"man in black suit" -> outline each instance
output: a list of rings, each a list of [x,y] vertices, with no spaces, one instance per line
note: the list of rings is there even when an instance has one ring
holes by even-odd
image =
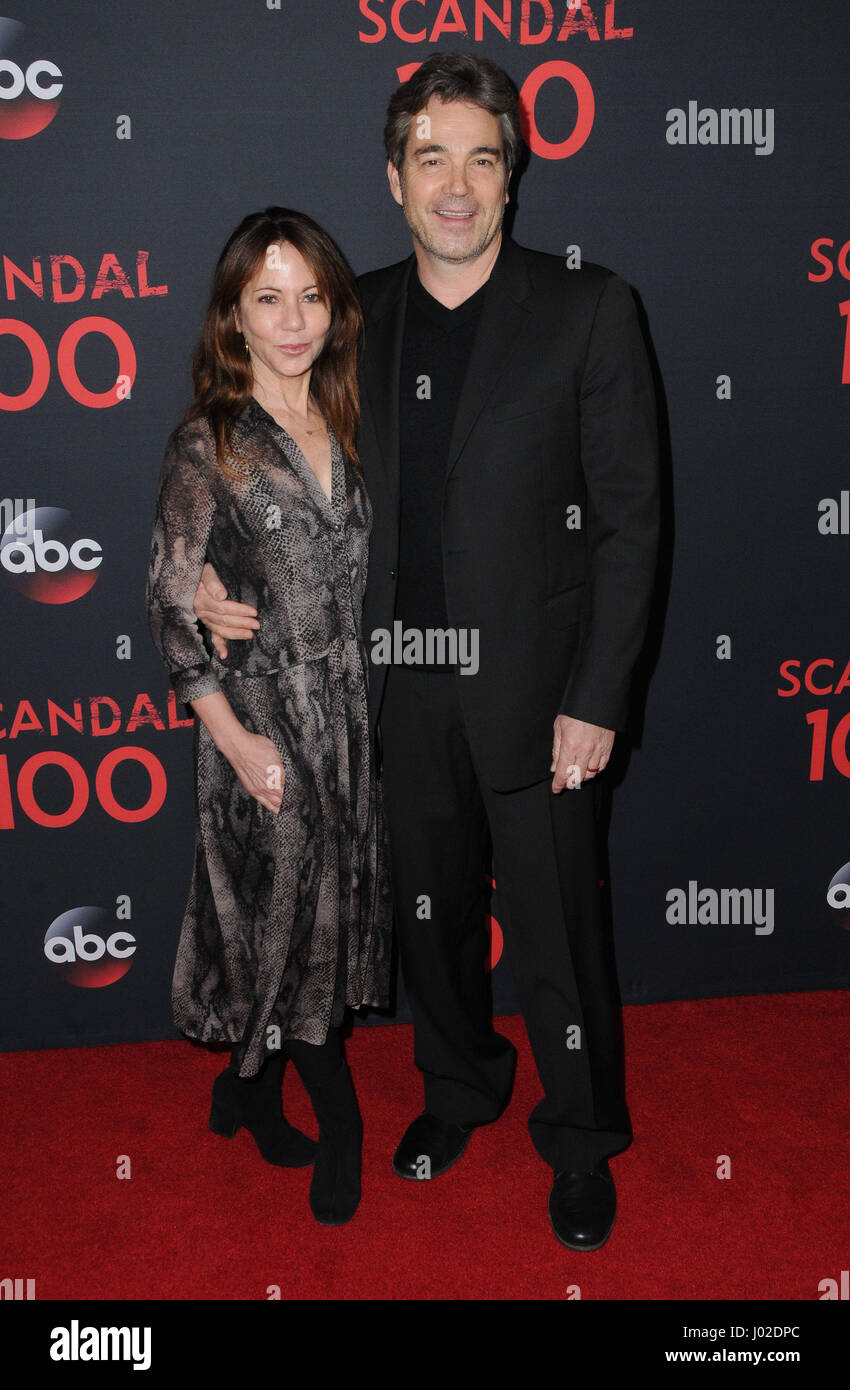
[[[532,1141],[554,1174],[548,1209],[555,1236],[573,1250],[600,1248],[613,1228],[617,1200],[607,1159],[632,1141],[622,1070],[621,1014],[612,940],[599,887],[599,779],[627,717],[630,676],[644,638],[655,569],[659,511],[655,402],[648,360],[629,287],[601,265],[570,268],[561,258],[520,247],[501,226],[521,145],[516,88],[497,65],[468,55],[435,53],[392,96],[385,133],[390,188],[413,232],[412,256],[359,278],[365,321],[358,448],[374,511],[363,629],[371,657],[369,697],[391,843],[400,959],[414,1024],[416,1062],[424,1074],[424,1111],[408,1126],[392,1162],[402,1178],[437,1177],[459,1160],[475,1127],[497,1120],[510,1098],[516,1055],[512,1044],[493,1029],[487,960],[491,857],[506,920],[512,967],[544,1096],[528,1120]],[[195,610],[219,637],[251,635],[230,625],[234,615],[199,591]]]

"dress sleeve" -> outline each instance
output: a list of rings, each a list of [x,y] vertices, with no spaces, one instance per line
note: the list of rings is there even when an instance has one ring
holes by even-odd
[[[169,441],[160,473],[156,511],[151,546],[146,596],[149,630],[164,662],[178,699],[184,704],[222,689],[206,649],[192,605],[203,567],[216,508],[210,487],[184,448],[173,437]]]

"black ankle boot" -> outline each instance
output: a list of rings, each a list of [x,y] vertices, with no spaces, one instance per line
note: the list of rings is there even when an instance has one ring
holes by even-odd
[[[319,1125],[319,1141],[310,1191],[310,1206],[316,1220],[322,1224],[332,1226],[344,1224],[355,1214],[361,1195],[361,1157],[363,1125],[348,1064],[344,1060],[334,1077],[324,1085],[308,1084],[308,1090]]]
[[[234,1137],[241,1125],[251,1133],[263,1158],[275,1166],[296,1167],[307,1166],[314,1162],[318,1148],[317,1143],[289,1124],[282,1112],[281,1087],[285,1060],[280,1052],[271,1054],[264,1063],[257,1077],[242,1079],[238,1075],[242,1049],[238,1046],[232,1050],[230,1065],[214,1080],[209,1128],[218,1135]]]

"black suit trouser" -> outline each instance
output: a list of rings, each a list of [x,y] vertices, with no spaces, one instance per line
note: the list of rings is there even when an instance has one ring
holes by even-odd
[[[621,1012],[611,928],[599,882],[598,845],[599,778],[554,796],[550,778],[513,792],[496,792],[476,773],[459,700],[459,681],[476,678],[391,666],[380,717],[385,812],[391,848],[400,962],[414,1024],[415,1062],[424,1074],[425,1110],[465,1127],[496,1120],[510,1099],[516,1060],[514,1045],[493,1029],[490,975],[488,971],[491,855],[512,971],[544,1095],[529,1117],[529,1131],[539,1154],[556,1170],[584,1170],[627,1147],[633,1137],[624,1092]]]

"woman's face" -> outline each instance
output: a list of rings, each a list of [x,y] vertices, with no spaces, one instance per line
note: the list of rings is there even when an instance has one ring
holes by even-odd
[[[255,382],[273,389],[285,378],[297,378],[308,372],[322,350],[331,321],[330,308],[322,299],[310,268],[299,252],[288,243],[274,243],[268,247],[264,261],[255,275],[242,291],[235,313],[237,329],[242,332],[249,347]]]

